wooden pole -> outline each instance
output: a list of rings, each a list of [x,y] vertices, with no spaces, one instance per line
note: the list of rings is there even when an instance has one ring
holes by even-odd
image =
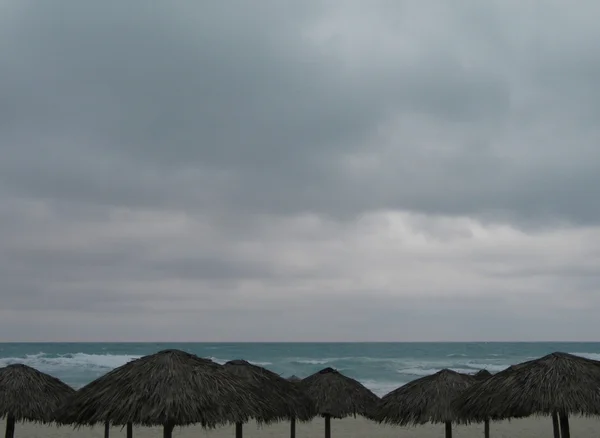
[[[325,438],[331,438],[331,419],[330,415],[325,415]]]
[[[553,427],[554,438],[561,438],[560,435],[559,422],[558,415],[555,411],[552,415],[552,419]]]
[[[15,420],[14,416],[10,415],[8,415],[6,419],[6,425],[5,438],[14,438],[15,424]]]
[[[127,430],[126,435],[127,433],[127,438],[133,438],[132,423],[127,423]]]
[[[290,422],[290,438],[295,438],[296,436],[296,419],[294,418],[292,418]]]
[[[243,424],[241,423],[236,423],[236,438],[243,438]]]
[[[445,437],[448,438],[452,438],[452,423],[450,422],[446,422],[445,425]]]
[[[490,423],[489,419],[486,419],[484,423],[484,437],[486,438],[490,438]]]
[[[163,426],[163,438],[171,438],[172,436],[172,432],[174,428],[174,424],[170,423],[168,423]]]
[[[104,434],[104,438],[109,438],[110,434],[110,425],[109,421],[106,421],[105,423]]]
[[[564,413],[560,413],[559,416],[561,433],[561,437],[564,438],[570,438],[570,429],[569,425],[568,414]]]

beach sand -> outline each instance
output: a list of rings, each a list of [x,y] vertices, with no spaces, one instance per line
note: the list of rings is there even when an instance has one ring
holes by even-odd
[[[361,418],[350,418],[341,420],[332,420],[332,438],[439,438],[444,438],[444,428],[443,424],[404,428],[380,425]],[[490,437],[495,438],[535,438],[539,437],[553,438],[551,418],[547,417],[529,417],[531,418],[494,423],[490,424]],[[70,427],[47,426],[29,423],[16,424],[15,437],[42,438],[103,438],[104,427],[74,429]],[[290,424],[286,422],[258,428],[255,422],[244,425],[244,438],[282,438],[289,437]],[[224,427],[210,431],[205,431],[200,427],[193,426],[182,428],[174,428],[173,437],[186,438],[235,438],[235,427]],[[570,420],[572,437],[591,437],[600,435],[600,418],[588,418],[574,417]],[[324,423],[321,418],[308,423],[297,423],[296,438],[322,438],[324,434]],[[465,426],[454,426],[453,438],[476,438],[483,437],[483,424]],[[162,428],[134,428],[134,437],[147,438],[162,438]],[[126,437],[125,429],[111,428],[111,437]],[[3,434],[5,426],[2,421],[0,430]]]

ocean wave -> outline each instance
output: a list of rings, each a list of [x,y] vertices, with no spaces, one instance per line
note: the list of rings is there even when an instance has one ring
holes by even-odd
[[[378,396],[381,397],[385,395],[403,385],[407,383],[406,381],[387,381],[369,380],[368,379],[360,382]]]
[[[405,375],[420,376],[422,377],[434,374],[441,370],[441,368],[404,368],[399,370],[398,368],[397,373]],[[468,368],[451,367],[450,369],[457,372],[467,374],[473,374],[476,370]]]
[[[293,363],[311,365],[324,365],[328,363],[336,361],[335,359],[296,359],[291,361]]]
[[[343,362],[350,362],[366,364],[373,363],[404,363],[407,358],[393,357],[379,357],[357,356],[349,356],[345,357],[333,357],[311,358],[301,357],[287,358],[282,361],[286,362],[307,365],[322,365]]]
[[[400,356],[384,357],[377,357],[360,356],[361,350],[354,356],[345,356],[346,350],[336,357],[334,351],[326,352],[321,357],[316,350],[314,356],[301,352],[297,355],[283,356],[255,353],[246,355],[257,359],[248,361],[256,365],[266,367],[283,376],[297,375],[304,378],[319,368],[331,366],[358,380],[378,395],[383,395],[414,379],[433,374],[444,368],[448,368],[462,373],[473,374],[482,369],[486,369],[493,373],[503,370],[510,365],[508,358],[497,358],[492,354],[470,357],[462,353],[450,353],[446,351],[437,357]],[[36,350],[15,351],[4,358],[0,357],[0,367],[15,363],[23,363],[45,372],[55,375],[74,387],[78,387],[109,371],[141,356],[130,354],[111,354],[106,351],[106,347],[99,347],[96,354],[83,353],[55,354],[41,352],[34,354]],[[224,347],[220,352],[211,348],[210,351],[204,350],[204,355],[220,365],[238,357],[239,351],[226,351]],[[583,356],[600,359],[600,353],[572,353]]]
[[[21,363],[43,371],[53,371],[68,368],[81,368],[98,371],[108,371],[142,356],[130,355],[93,354],[81,353],[75,353],[59,355],[51,355],[41,352],[37,354],[29,354],[22,357],[10,357],[0,358],[0,366],[6,366],[12,364]]]
[[[231,360],[233,359],[224,359],[212,356],[207,358],[211,360],[214,362],[222,365]],[[272,365],[272,362],[268,362],[264,361],[265,362],[258,361],[254,361],[248,360],[249,363],[255,365],[263,367],[270,365]]]
[[[143,356],[133,355],[97,354],[77,353],[73,353],[58,355],[51,355],[41,352],[36,354],[30,354],[19,357],[8,357],[0,358],[0,368],[12,364],[24,364],[43,371],[49,372],[67,369],[75,369],[93,371],[103,371],[107,372]],[[258,366],[265,366],[272,365],[272,362],[262,361],[247,361]],[[209,357],[215,362],[222,364],[226,363],[230,359],[223,359],[215,357]]]
[[[463,364],[457,364],[449,366],[429,366],[427,367],[423,366],[409,367],[397,369],[396,372],[400,374],[418,376],[427,376],[435,373],[445,368],[461,373],[468,374],[473,374],[484,369],[494,373],[501,371],[508,368],[509,364],[490,364],[471,362],[470,361]]]
[[[254,365],[263,367],[267,366],[272,365],[272,362],[268,362],[252,361],[248,361],[249,363]]]
[[[600,353],[579,352],[578,352],[572,352],[570,354],[586,358],[594,360],[600,361]]]
[[[467,362],[467,366],[472,369],[475,369],[475,371],[484,370],[484,369],[493,373],[502,371],[506,369],[511,365],[509,364],[488,364],[471,362]]]

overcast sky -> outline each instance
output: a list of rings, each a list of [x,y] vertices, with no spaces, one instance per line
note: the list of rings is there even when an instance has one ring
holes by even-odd
[[[597,1],[369,0],[147,1],[0,0],[0,341],[266,341],[597,340],[600,332],[600,7]]]

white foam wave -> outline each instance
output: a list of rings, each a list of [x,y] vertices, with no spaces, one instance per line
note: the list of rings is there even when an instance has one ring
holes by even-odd
[[[486,364],[472,363],[471,362],[464,364],[465,367],[455,366],[443,367],[460,373],[469,374],[473,374],[480,370],[486,369],[492,373],[498,372],[506,369],[509,365]],[[396,372],[400,374],[418,376],[426,376],[434,374],[443,368],[426,368],[412,367],[410,368],[405,368],[397,369]]]
[[[450,354],[449,354],[445,357],[467,357],[467,355],[462,353],[452,353]]]
[[[360,356],[349,356],[347,357],[335,357],[313,358],[306,358],[302,357],[298,358],[291,358],[288,360],[292,363],[312,365],[322,365],[337,362],[345,361],[349,362],[362,363],[404,363],[405,359],[401,358],[385,357],[387,358]]]
[[[207,358],[211,360],[213,360],[212,361],[222,365],[232,359],[224,359],[212,356]],[[251,361],[247,361],[250,363],[254,365],[261,366],[265,366],[272,365],[272,362]]]
[[[265,362],[251,361],[247,361],[250,363],[254,365],[260,366],[262,367],[272,365],[272,362]]]
[[[381,397],[396,389],[401,386],[407,382],[401,381],[385,381],[367,380],[363,380],[361,383],[366,387],[375,393],[377,396]]]
[[[418,376],[426,376],[434,374],[442,369],[439,368],[404,368],[396,370],[400,374]],[[476,370],[465,368],[450,367],[449,369],[460,373],[471,374]]]
[[[600,361],[600,353],[579,352],[578,352],[572,352],[574,353],[570,353],[570,354],[586,358],[594,360]]]
[[[299,359],[292,361],[299,364],[316,365],[323,365],[329,363],[333,361],[332,359]]]
[[[505,364],[487,364],[479,363],[469,362],[468,361],[467,366],[476,370],[474,371],[482,370],[484,369],[489,371],[492,373],[498,372],[506,369],[511,365]]]
[[[12,364],[21,363],[43,371],[58,371],[62,369],[84,368],[88,370],[107,371],[113,369],[142,356],[126,355],[94,354],[80,353],[67,354],[55,356],[50,356],[44,353],[37,354],[32,354],[21,357],[12,357],[0,358],[0,366],[4,366]]]

